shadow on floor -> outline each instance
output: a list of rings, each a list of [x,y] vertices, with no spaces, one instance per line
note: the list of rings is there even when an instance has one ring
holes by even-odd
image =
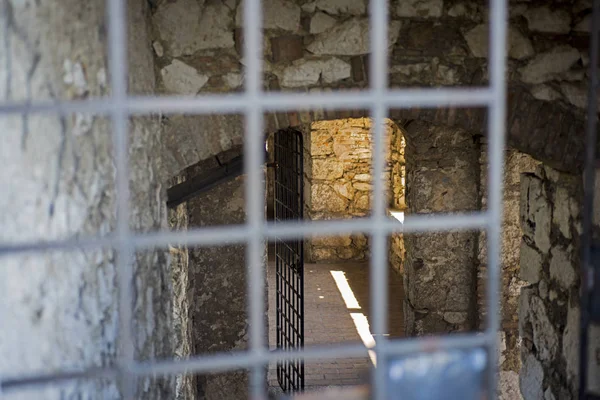
[[[369,293],[369,265],[365,262],[355,263],[305,264],[304,285],[304,318],[305,346],[341,343],[369,343],[372,339],[368,325],[371,320]],[[324,387],[358,385],[368,383],[372,364],[368,357],[331,360],[319,360],[305,364],[305,380],[306,390],[320,389]],[[390,269],[388,280],[389,301],[388,308],[388,336],[393,337],[403,337],[402,311],[403,291],[402,277]],[[276,349],[276,314],[275,305],[276,269],[273,250],[270,245],[268,271],[269,295],[269,342],[272,349]],[[269,384],[275,391],[278,386],[275,364],[269,367]]]

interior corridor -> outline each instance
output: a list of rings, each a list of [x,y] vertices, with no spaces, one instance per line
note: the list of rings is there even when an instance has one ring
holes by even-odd
[[[305,311],[305,346],[339,343],[359,342],[368,343],[373,340],[369,330],[370,317],[369,312],[369,265],[365,262],[359,263],[335,263],[305,264],[305,283],[304,287]],[[322,360],[305,364],[305,387],[307,391],[334,386],[347,386],[368,383],[369,377],[369,369],[372,363],[369,357],[332,360]],[[401,276],[390,269],[389,281],[389,336],[394,337],[402,336],[404,330],[402,323],[403,319],[402,310],[403,288]],[[270,245],[268,271],[269,297],[269,341],[271,350],[276,348],[276,270],[273,246]],[[269,385],[274,392],[279,391],[275,363],[269,367]]]

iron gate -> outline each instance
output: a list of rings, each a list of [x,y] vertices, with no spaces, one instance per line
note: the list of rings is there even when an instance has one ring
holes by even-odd
[[[275,245],[276,267],[276,311],[277,349],[288,350],[302,348],[304,344],[304,266],[303,239],[283,240],[277,238]],[[275,134],[274,141],[275,181],[275,223],[303,219],[303,142],[301,133],[292,129],[279,131]],[[277,376],[279,384],[284,392],[302,391],[304,387],[304,362],[299,359],[291,359],[277,363]]]

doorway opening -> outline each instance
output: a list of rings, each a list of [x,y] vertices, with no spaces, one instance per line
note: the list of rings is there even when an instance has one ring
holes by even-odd
[[[290,347],[359,342],[368,348],[374,345],[375,339],[370,331],[369,272],[369,236],[357,231],[351,235],[307,238],[301,243],[270,243],[268,268],[270,349]],[[366,117],[332,121],[319,121],[298,129],[283,129],[270,135],[266,145],[269,156],[268,162],[275,167],[267,169],[267,218],[278,222],[279,216],[301,218],[314,221],[368,217],[370,213],[372,196],[372,121]],[[269,369],[269,386],[273,392],[299,389],[303,382],[305,390],[314,390],[334,386],[354,386],[369,383],[369,369],[376,363],[373,353],[366,357],[334,361],[324,359],[305,363],[290,363],[286,366],[271,365]],[[383,178],[386,183],[389,215],[402,220],[405,205],[404,196],[404,140],[401,131],[391,120],[386,120],[386,165]],[[403,286],[401,277],[403,253],[402,234],[395,234],[390,240],[390,252],[397,255],[390,263],[389,276],[389,336],[403,336]],[[281,144],[285,140],[294,148],[283,157]],[[302,276],[296,272],[295,261],[305,260]],[[301,212],[291,208],[302,205]],[[303,249],[303,255],[294,253],[299,249]],[[297,282],[302,282],[302,288],[293,285]],[[297,280],[290,283],[289,276]]]

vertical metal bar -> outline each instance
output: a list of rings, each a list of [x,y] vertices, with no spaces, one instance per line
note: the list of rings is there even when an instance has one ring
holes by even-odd
[[[299,205],[299,212],[298,219],[303,221],[304,217],[304,167],[303,150],[304,146],[302,133],[298,132],[297,134],[298,140],[297,154],[298,166],[297,186]],[[301,335],[300,342],[300,346],[303,350],[305,342],[304,321],[305,316],[304,313],[304,242],[303,237],[299,239],[297,239],[299,244],[299,268],[300,266],[299,275],[299,289],[301,298],[300,303],[300,331]],[[305,370],[304,361],[300,360],[300,389],[302,392],[305,388]]]
[[[488,262],[488,281],[487,302],[488,306],[487,325],[489,369],[489,400],[497,397],[497,336],[500,325],[499,305],[500,273],[500,258],[503,184],[503,173],[505,138],[506,99],[505,78],[505,69],[507,22],[507,9],[506,0],[490,0],[490,61],[490,83],[493,94],[493,100],[489,109],[488,128],[489,142],[488,149],[489,171],[488,191],[489,195],[488,205],[489,224],[487,228]]]
[[[264,382],[265,378],[264,367],[260,361],[260,354],[265,351],[264,302],[263,246],[264,192],[262,181],[263,147],[263,124],[262,109],[258,101],[262,93],[262,6],[260,0],[245,0],[243,9],[244,33],[244,54],[246,62],[246,94],[248,103],[245,114],[246,120],[246,129],[244,167],[247,175],[245,188],[247,221],[251,231],[247,244],[248,270],[248,287],[250,327],[250,351],[256,355],[256,363],[253,368],[250,383],[250,390],[251,398],[256,399],[266,398]]]
[[[373,221],[370,278],[371,314],[373,318],[372,332],[376,338],[375,350],[377,365],[373,370],[372,385],[374,392],[374,400],[384,400],[387,390],[385,381],[387,365],[386,344],[386,337],[388,314],[388,296],[386,252],[387,243],[385,233],[381,228],[386,217],[383,175],[384,167],[384,133],[383,126],[387,111],[383,101],[388,82],[387,58],[388,38],[388,6],[386,0],[370,0],[370,75],[371,87],[375,94],[375,100],[371,107],[373,134],[373,200],[372,215]]]
[[[588,93],[587,128],[586,137],[586,155],[584,175],[584,197],[582,227],[582,263],[581,267],[580,336],[579,361],[579,399],[585,399],[587,388],[588,350],[588,331],[590,320],[590,295],[593,284],[591,250],[593,243],[592,232],[594,209],[596,162],[597,132],[597,104],[598,76],[597,70],[598,66],[598,48],[600,44],[599,37],[600,2],[593,1],[590,48],[590,79]]]
[[[133,399],[135,395],[135,380],[133,375],[129,372],[134,362],[134,345],[132,332],[133,324],[133,314],[132,287],[133,269],[132,265],[133,253],[129,227],[129,199],[128,116],[125,105],[127,97],[128,78],[126,2],[119,0],[109,0],[108,5],[109,43],[109,59],[113,108],[111,113],[113,132],[113,143],[115,155],[116,177],[116,206],[117,216],[116,235],[118,239],[116,269],[117,267],[119,302],[119,331],[118,344],[119,348],[118,365],[120,369],[120,382],[123,399]]]

